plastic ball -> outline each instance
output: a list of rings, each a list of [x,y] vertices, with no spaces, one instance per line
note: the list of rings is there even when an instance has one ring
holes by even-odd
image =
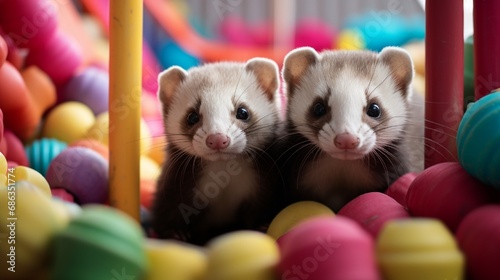
[[[96,116],[108,110],[108,102],[109,82],[108,73],[100,68],[94,67],[87,67],[81,72],[71,78],[64,86],[59,96],[59,100],[62,102],[69,101],[75,101],[80,102],[88,106],[93,111]]]
[[[69,220],[69,215],[65,212],[54,206],[53,202],[50,196],[45,195],[39,188],[28,182],[20,180],[16,182],[15,193],[15,217],[17,220],[14,227],[9,225],[15,221],[7,219],[12,217],[7,210],[7,207],[11,190],[5,187],[0,187],[0,203],[5,206],[5,210],[0,211],[0,233],[6,237],[15,235],[15,244],[9,244],[5,238],[0,243],[0,261],[3,263],[0,272],[0,279],[33,279],[34,274],[45,265],[50,252],[50,243],[54,234],[61,231],[67,224]],[[15,274],[7,270],[7,266],[15,265]],[[11,251],[10,246],[15,246],[15,250]]]
[[[94,139],[109,147],[109,112],[104,112],[96,117],[95,123],[89,128],[86,134],[86,139]],[[140,139],[130,139],[130,141],[140,141],[140,152],[142,155],[147,153],[151,148],[151,134],[147,125],[145,121],[141,117],[140,124]]]
[[[42,45],[56,32],[57,26],[57,8],[53,2],[48,0],[19,0],[15,1],[0,1],[0,24],[5,32],[12,38],[18,47],[27,48],[33,48]]]
[[[60,104],[49,112],[44,123],[42,131],[42,137],[49,138],[54,138],[69,143],[82,139],[90,128],[94,125],[95,117],[92,111],[84,104],[77,102],[66,102]]]
[[[395,200],[389,196],[385,194],[377,192],[369,192],[356,197],[340,209],[338,213],[339,216],[346,216],[358,222],[360,226],[361,226],[375,238],[376,238],[384,225],[391,220],[398,219],[408,218],[409,215],[405,208]]]
[[[391,280],[402,279],[414,280],[429,279],[463,279],[465,259],[452,235],[447,229],[439,220],[431,219],[405,219],[391,221],[385,225],[380,233],[376,245],[377,259],[383,275],[383,279]]]
[[[5,155],[7,159],[7,160],[16,162],[18,164],[24,166],[28,166],[28,160],[23,144],[17,136],[7,129],[5,132],[4,130],[4,142],[5,140],[7,146],[7,150]]]
[[[42,193],[46,195],[50,198],[51,197],[51,193],[49,184],[45,178],[40,173],[33,169],[25,166],[17,166],[12,168],[14,177],[16,181],[25,181],[31,184],[39,189]]]
[[[17,48],[12,40],[9,36],[5,36],[2,38],[6,41],[8,51],[7,55],[6,60],[12,64],[16,69],[21,70],[23,66],[24,60],[24,58],[19,49]],[[0,35],[3,36],[1,29],[0,31]]]
[[[419,174],[412,172],[408,173],[407,173],[400,177],[389,186],[385,193],[389,196],[391,197],[404,207],[407,207],[406,198],[407,193],[410,186],[413,181],[417,176]]]
[[[108,164],[106,160],[96,152],[90,149],[82,147],[69,147],[54,158],[50,165],[46,176],[47,180],[52,188],[63,188],[73,195],[76,202],[80,204],[99,203],[104,203],[108,196]]]
[[[85,139],[78,140],[70,144],[69,147],[84,147],[89,148],[97,152],[98,153],[107,161],[109,160],[109,150],[107,146],[98,141],[94,139],[87,138],[83,138]]]
[[[495,92],[481,98],[471,105],[465,113],[460,123],[457,133],[457,149],[459,161],[467,172],[486,184],[500,190],[500,174],[499,170],[500,162],[500,151],[497,146],[500,141],[500,104],[500,92]]]
[[[365,43],[361,33],[358,30],[354,29],[345,29],[347,30],[343,30],[338,36],[338,39],[336,43],[334,48],[344,50],[360,50],[366,48]]]
[[[36,48],[30,49],[25,61],[26,65],[36,65],[48,75],[57,86],[61,85],[68,81],[74,74],[76,70],[81,64],[83,60],[83,55],[77,44],[69,37],[63,33],[57,31],[46,43]]]
[[[164,68],[167,68],[171,66],[176,65],[184,69],[188,69],[192,67],[200,65],[200,60],[196,57],[188,53],[173,41],[168,41],[162,46],[158,55],[159,61]]]
[[[500,279],[500,272],[498,268],[498,261],[500,258],[500,205],[488,205],[479,208],[471,212],[464,218],[457,231],[456,236],[459,244],[467,259],[467,271],[471,278],[469,279]]]
[[[21,71],[21,75],[27,88],[31,98],[33,105],[31,110],[36,110],[38,120],[40,120],[45,111],[52,107],[56,102],[56,90],[55,86],[51,80],[49,76],[36,66],[32,65],[25,68]]]
[[[258,279],[261,280],[271,280],[275,279],[275,268],[279,261],[279,250],[274,240],[267,235],[256,231],[246,231],[242,230],[221,235],[212,240],[207,244],[208,256],[208,260],[207,279],[216,280],[231,280],[235,279],[248,280]]]
[[[0,36],[0,68],[6,60],[7,58],[8,52],[8,48],[7,44],[3,38],[4,37]]]
[[[140,178],[142,179],[157,180],[160,174],[161,170],[160,165],[147,156],[143,155],[140,158]]]
[[[334,216],[335,214],[331,209],[324,205],[320,203],[313,201],[301,201],[292,204],[288,206],[279,212],[272,221],[268,227],[267,234],[274,238],[274,239],[278,239],[299,224],[305,221],[314,217],[323,216]]]
[[[106,279],[119,278],[123,275],[132,275],[138,279],[144,279],[147,267],[147,259],[144,244],[143,234],[139,224],[122,212],[113,208],[100,205],[84,206],[80,215],[72,219],[67,227],[53,237],[52,279]]]
[[[3,187],[8,185],[7,176],[8,163],[4,155],[0,151],[0,187]]]
[[[182,280],[195,279],[201,279],[206,273],[208,265],[208,260],[207,255],[202,248],[178,242],[165,240],[153,239],[147,239],[145,247],[149,265],[148,272],[148,280],[153,280],[176,279]]]
[[[156,191],[156,186],[157,182],[156,180],[146,179],[141,179],[140,182],[140,204],[147,209],[151,209],[152,204],[153,202],[154,194]]]
[[[406,197],[407,204],[410,214],[413,216],[436,218],[440,220],[454,233],[463,218],[471,211],[483,205],[490,203],[493,199],[489,192],[489,188],[465,171],[458,162],[445,162],[436,164],[426,169],[415,178],[411,184]]]
[[[278,266],[278,270],[283,279],[305,279],[316,280],[339,279],[351,280],[360,279],[371,280],[380,279],[376,264],[374,242],[373,238],[353,220],[340,216],[334,217],[318,217],[300,224],[281,238],[278,243],[280,248],[282,258]]]
[[[336,31],[328,24],[320,20],[312,18],[306,18],[298,22],[295,30],[294,43],[295,48],[304,46],[308,46],[313,48],[319,52],[325,49],[331,49],[332,44],[335,44],[336,38]]]
[[[64,189],[62,188],[51,188],[52,197],[62,200],[70,202],[74,202],[74,197]]]
[[[40,173],[44,176],[46,175],[49,166],[52,160],[67,147],[66,143],[55,139],[49,138],[43,138],[33,142],[25,148],[29,163],[29,166]]]
[[[146,154],[149,158],[153,159],[156,163],[162,165],[165,160],[165,154],[166,140],[164,136],[155,136],[157,137],[152,137],[151,148],[147,152]]]

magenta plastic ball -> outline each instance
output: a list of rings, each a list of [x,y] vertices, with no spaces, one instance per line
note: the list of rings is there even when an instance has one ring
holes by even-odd
[[[431,166],[418,175],[411,184],[406,197],[407,206],[411,215],[416,216],[440,219],[453,233],[463,218],[471,211],[481,206],[492,202],[493,198],[490,192],[492,190],[477,179],[472,176],[457,162],[445,162]]]
[[[78,101],[88,106],[96,116],[108,110],[109,77],[108,72],[100,68],[91,66],[85,69],[70,79],[59,93],[59,102],[74,101]]]
[[[295,40],[294,47],[308,46],[313,48],[318,51],[326,49],[331,49],[334,44],[335,44],[334,40],[336,40],[336,31],[328,24],[317,19],[302,19],[297,25],[295,33]]]
[[[97,203],[104,203],[108,196],[108,163],[103,157],[96,152],[88,148],[80,147],[69,147],[52,160],[47,173],[46,178],[51,188],[63,188],[74,197],[75,201],[80,204]]]
[[[409,214],[404,207],[391,197],[383,193],[377,192],[369,192],[361,195],[352,200],[343,207],[342,207],[338,213],[339,216],[345,216],[356,221],[375,238],[379,235],[378,234],[387,221],[398,219],[409,218]]]
[[[479,208],[469,213],[463,220],[458,228],[456,235],[457,240],[461,249],[465,254],[467,261],[467,269],[470,279],[500,279],[499,261],[500,257],[500,205],[487,205]]]
[[[281,252],[282,258],[278,266],[278,270],[281,279],[298,279],[321,280],[341,279],[346,280],[362,279],[369,280],[380,279],[376,263],[373,238],[354,221],[345,217],[338,216],[334,217],[328,217],[314,218],[299,225],[278,239],[278,244]]]
[[[27,66],[32,65],[36,65],[48,75],[56,85],[61,85],[68,81],[75,73],[76,69],[80,66],[83,60],[83,56],[77,44],[68,36],[60,32],[56,32],[46,43],[35,48],[30,49],[25,62]]]
[[[0,23],[5,33],[10,36],[18,47],[23,48],[30,48],[42,45],[49,39],[56,30],[57,26],[57,1],[43,0],[17,0],[13,1],[0,1]]]

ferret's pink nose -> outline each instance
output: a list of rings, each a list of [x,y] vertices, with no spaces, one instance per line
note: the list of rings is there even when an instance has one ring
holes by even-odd
[[[215,133],[217,134],[212,134],[207,137],[206,141],[206,145],[210,148],[214,150],[218,150],[223,149],[228,147],[230,142],[230,138],[226,135],[221,133]]]
[[[359,138],[349,133],[338,134],[334,139],[334,143],[337,148],[345,150],[348,150],[356,148],[359,144],[360,142]]]

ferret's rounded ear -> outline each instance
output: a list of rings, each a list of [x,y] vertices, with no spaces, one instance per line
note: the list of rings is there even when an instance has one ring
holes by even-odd
[[[187,72],[183,69],[177,66],[172,66],[159,74],[158,79],[158,83],[159,87],[158,92],[158,97],[162,104],[165,109],[170,102],[173,95],[177,89],[178,86],[180,85],[187,75]]]
[[[270,101],[273,102],[277,91],[279,87],[279,74],[278,65],[272,60],[265,58],[254,58],[247,61],[245,68],[247,71],[251,72],[255,75],[260,86]]]
[[[413,80],[414,72],[413,62],[408,52],[402,48],[396,47],[384,47],[377,57],[386,65],[390,67],[391,73],[397,85],[404,92],[408,92],[406,90]]]
[[[287,85],[287,89],[291,95],[297,87],[304,73],[313,65],[319,60],[319,56],[315,49],[308,47],[300,47],[288,53],[285,57],[283,65],[283,77]]]

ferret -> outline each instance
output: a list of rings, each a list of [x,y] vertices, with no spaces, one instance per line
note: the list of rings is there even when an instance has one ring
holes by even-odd
[[[298,200],[314,200],[322,203],[337,211],[348,202],[360,194],[372,191],[385,191],[392,182],[407,172],[420,172],[423,168],[424,108],[422,95],[412,93],[411,85],[414,73],[412,59],[404,49],[396,47],[386,47],[379,53],[366,50],[355,51],[327,50],[320,53],[309,47],[302,47],[292,51],[285,56],[282,74],[285,84],[288,101],[287,112],[287,129],[286,150],[281,157],[293,201]]]
[[[166,150],[166,161],[162,168],[153,202],[152,213],[152,222],[155,232],[159,238],[172,238],[201,245],[220,234],[239,229],[263,229],[269,221],[280,209],[274,189],[279,188],[281,182],[279,168],[274,161],[274,156],[268,148],[274,143],[280,131],[284,130],[284,120],[280,118],[281,103],[279,93],[279,69],[274,61],[263,58],[254,58],[244,62],[214,62],[192,68],[188,71],[174,65],[160,74],[158,95],[161,102],[167,143]]]

